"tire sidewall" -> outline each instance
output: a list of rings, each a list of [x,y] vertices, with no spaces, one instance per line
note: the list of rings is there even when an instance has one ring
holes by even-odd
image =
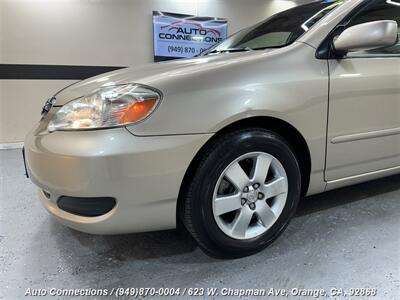
[[[194,192],[195,201],[194,206],[194,224],[199,226],[198,230],[208,237],[208,242],[212,244],[221,251],[226,251],[232,253],[255,252],[266,246],[271,242],[282,232],[289,222],[293,215],[297,206],[301,191],[301,179],[299,167],[296,158],[287,142],[281,137],[274,133],[263,130],[249,130],[244,132],[240,132],[230,135],[215,147],[206,160],[202,168],[206,172],[201,172],[199,180],[200,184],[195,187]],[[265,152],[275,157],[282,165],[286,171],[288,182],[288,193],[286,203],[277,221],[266,232],[259,236],[251,239],[241,240],[234,239],[228,236],[219,228],[214,217],[213,210],[213,200],[214,190],[220,176],[227,166],[240,156],[253,152]]]

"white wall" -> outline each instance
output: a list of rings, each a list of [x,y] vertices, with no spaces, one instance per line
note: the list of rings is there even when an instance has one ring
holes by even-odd
[[[229,34],[255,23],[278,11],[295,6],[295,1],[263,0],[0,0],[0,64],[36,64],[114,66],[134,66],[153,61],[152,22],[152,11],[155,10],[229,18]],[[61,80],[0,80],[0,143],[21,142],[28,131],[40,117],[40,109],[44,101],[59,89],[72,82]]]

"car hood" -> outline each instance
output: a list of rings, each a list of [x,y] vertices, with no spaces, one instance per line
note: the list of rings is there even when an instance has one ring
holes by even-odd
[[[158,88],[165,85],[165,81],[172,80],[177,80],[186,74],[196,72],[209,72],[233,64],[242,63],[248,60],[256,59],[261,56],[277,51],[277,49],[270,49],[262,51],[246,52],[211,55],[190,59],[184,59],[158,63],[153,63],[131,68],[127,68],[107,73],[78,82],[58,92],[55,96],[55,106],[63,105],[70,101],[91,93],[97,89],[108,86],[130,83],[138,83]]]

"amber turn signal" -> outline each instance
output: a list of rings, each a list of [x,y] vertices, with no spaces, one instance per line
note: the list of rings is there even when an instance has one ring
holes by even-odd
[[[148,116],[153,110],[154,109],[156,104],[157,104],[157,99],[147,99],[143,101],[138,101],[132,104],[123,112],[119,118],[119,120],[121,124],[132,123],[142,120]]]

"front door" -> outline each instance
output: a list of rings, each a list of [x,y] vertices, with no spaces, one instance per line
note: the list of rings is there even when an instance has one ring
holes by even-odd
[[[329,61],[330,75],[330,88],[326,170],[325,175],[327,182],[400,166],[400,42],[395,46],[377,50],[349,53],[344,59]],[[374,1],[351,20],[347,27],[378,20],[396,20],[400,25],[400,0],[387,1],[383,0]]]

